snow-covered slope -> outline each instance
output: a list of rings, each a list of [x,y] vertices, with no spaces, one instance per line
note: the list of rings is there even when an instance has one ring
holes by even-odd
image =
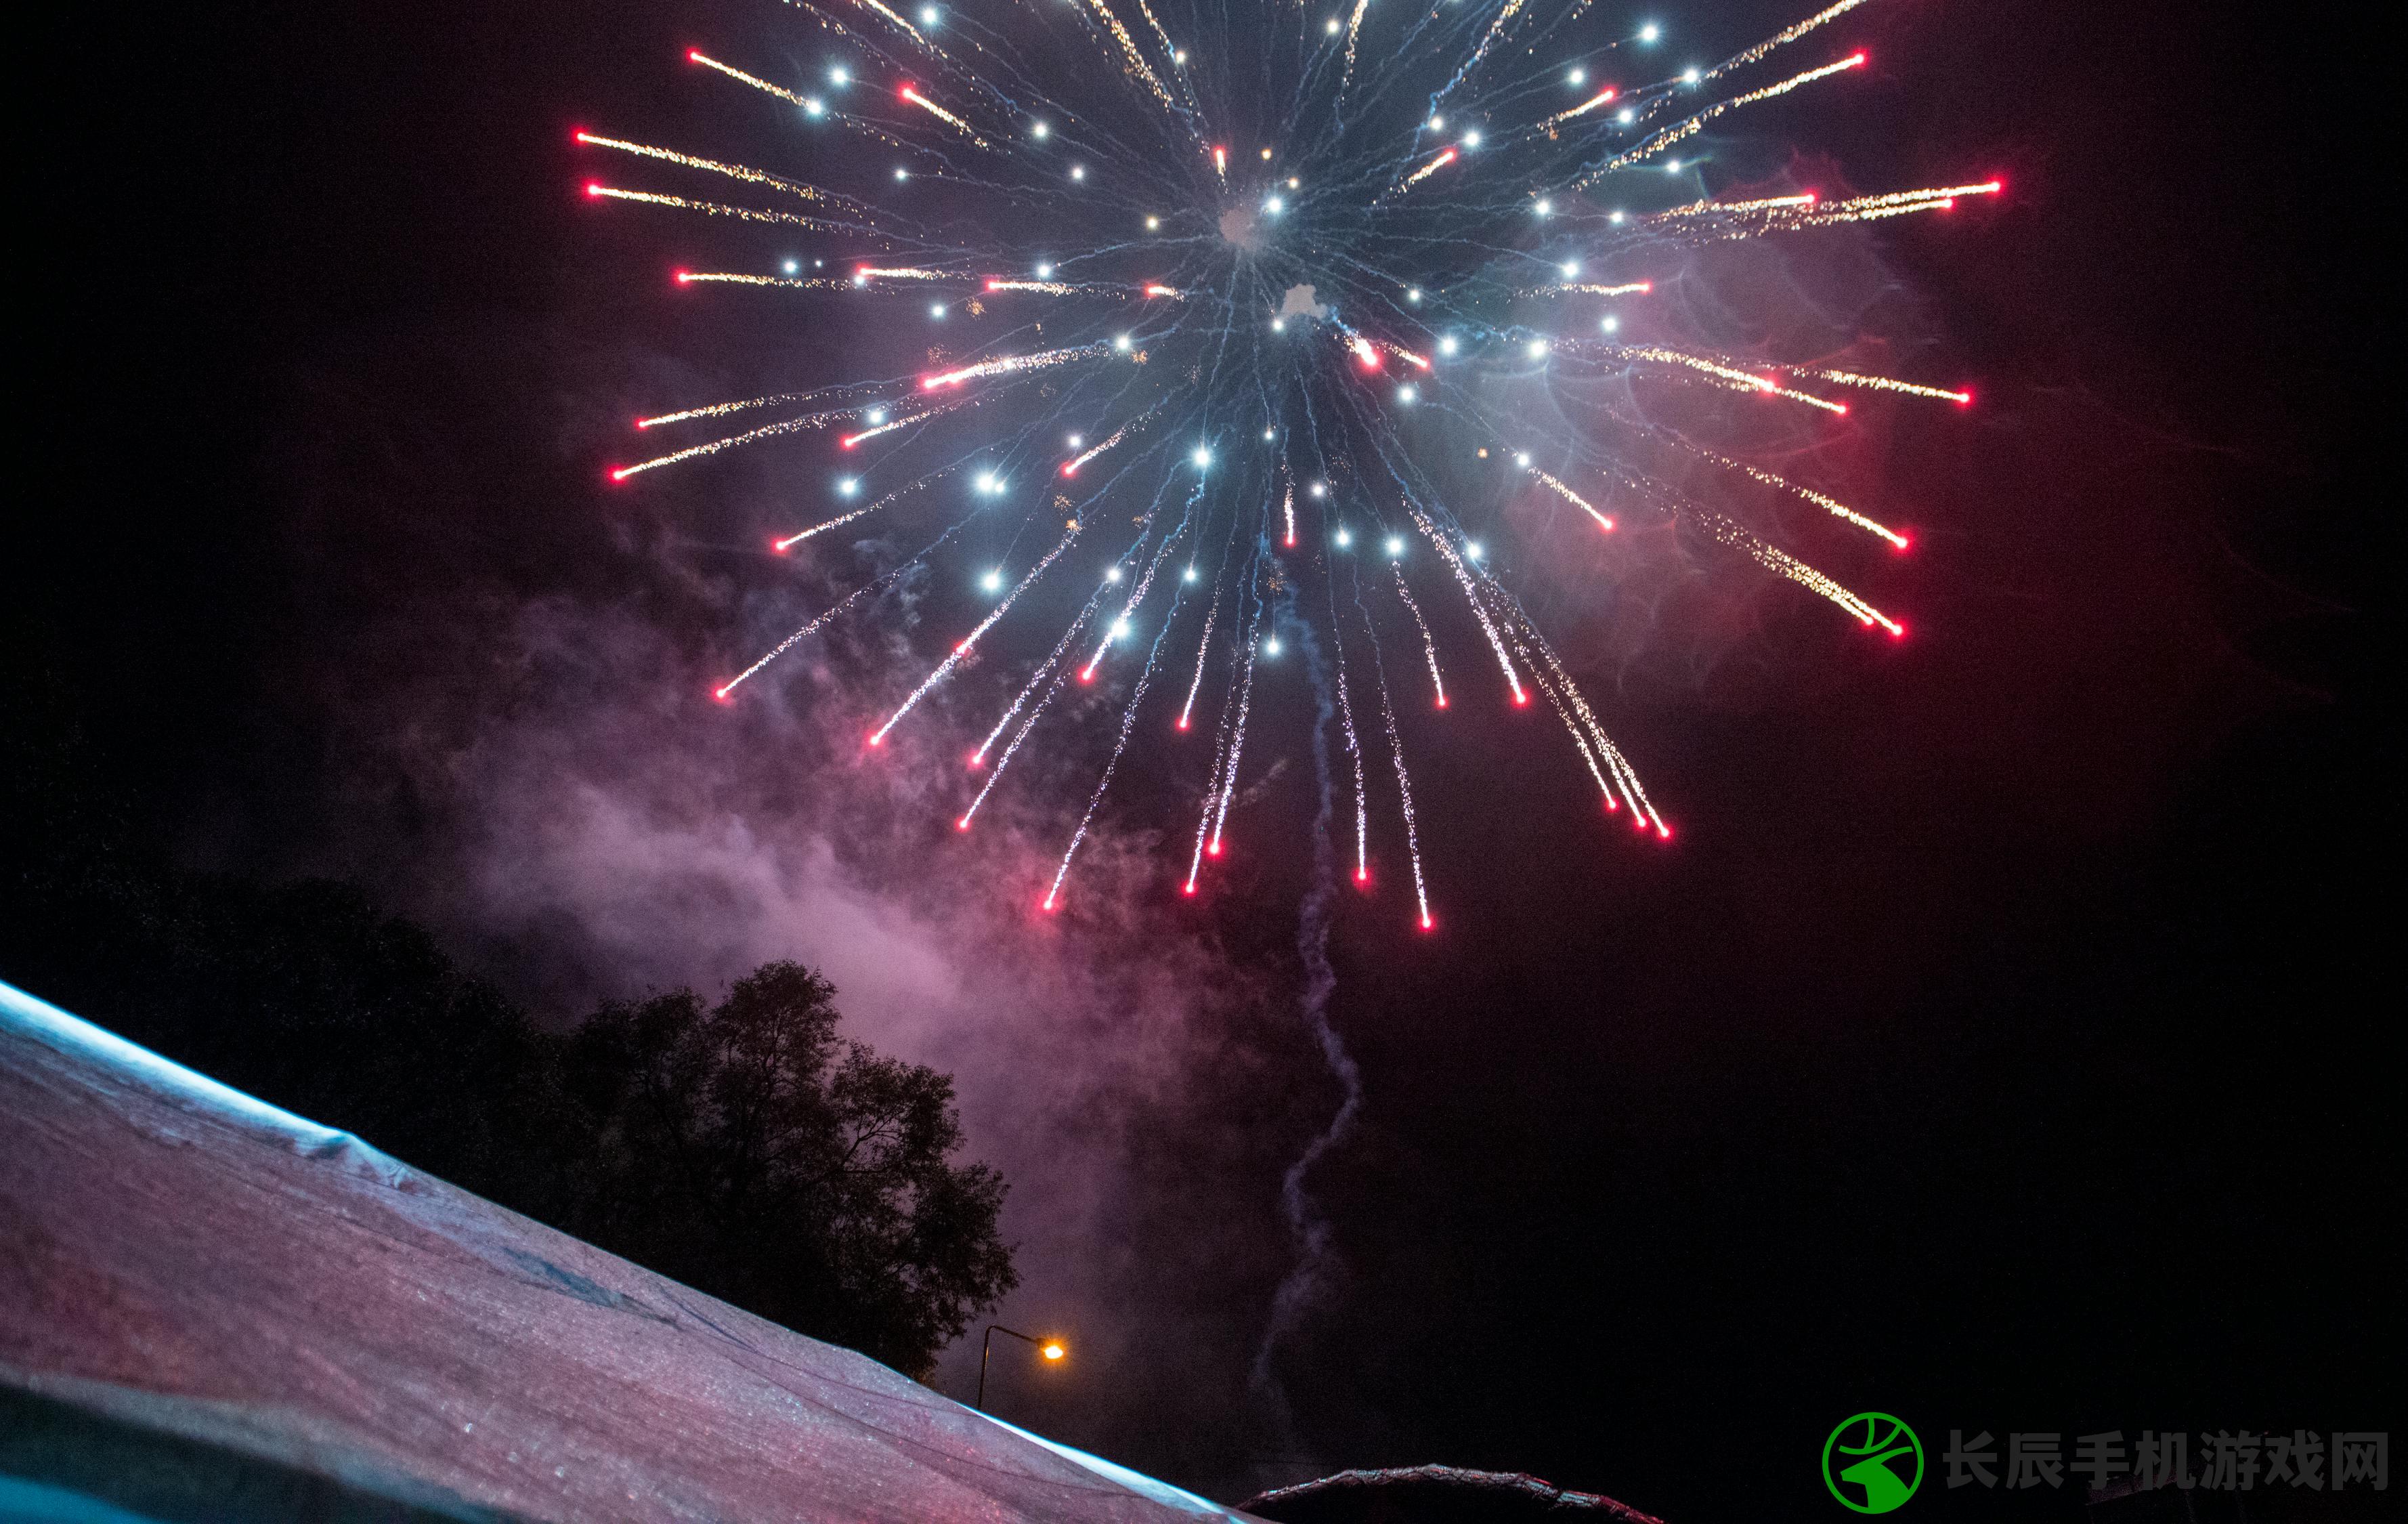
[[[256,1517],[874,1521],[1122,1521],[1177,1524],[1245,1516],[976,1414],[864,1357],[796,1335],[406,1167],[358,1140],[264,1105],[0,984],[0,1515],[107,1504],[155,1518]]]

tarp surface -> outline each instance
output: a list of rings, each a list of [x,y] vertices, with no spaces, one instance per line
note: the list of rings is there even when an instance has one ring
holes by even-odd
[[[973,1413],[864,1356],[806,1339],[417,1172],[351,1137],[265,1105],[0,984],[0,1474],[1,1503],[79,1494],[139,1517],[195,1517],[194,1493],[239,1494],[286,1517],[485,1518],[1188,1524],[1246,1516]]]

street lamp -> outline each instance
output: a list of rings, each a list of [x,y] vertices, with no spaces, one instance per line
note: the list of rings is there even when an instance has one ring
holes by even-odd
[[[1039,1338],[998,1325],[989,1324],[982,1340],[981,1367],[977,1396],[973,1408],[983,1412],[983,1395],[993,1334],[998,1331],[1036,1346],[1040,1357],[1047,1362],[1057,1362],[1065,1359],[1068,1351],[1066,1344],[1058,1338]]]

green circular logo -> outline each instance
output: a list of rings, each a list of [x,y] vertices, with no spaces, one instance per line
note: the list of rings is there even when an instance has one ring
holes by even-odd
[[[1870,1515],[1886,1514],[1903,1505],[1917,1490],[1923,1474],[1924,1456],[1918,1438],[1903,1421],[1888,1414],[1867,1411],[1845,1419],[1832,1431],[1823,1449],[1822,1476],[1834,1498],[1852,1511]]]

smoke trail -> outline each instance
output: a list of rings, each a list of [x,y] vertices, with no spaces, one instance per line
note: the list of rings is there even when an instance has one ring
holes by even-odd
[[[1336,800],[1327,735],[1334,716],[1330,679],[1311,624],[1293,615],[1283,594],[1280,612],[1290,617],[1318,701],[1312,748],[1319,803],[1313,825],[1312,878],[1299,910],[1298,951],[1307,975],[1300,1007],[1344,1096],[1328,1127],[1307,1146],[1283,1177],[1283,1210],[1298,1252],[1298,1260],[1278,1287],[1252,1373],[1251,1383],[1269,1402],[1283,1439],[1293,1443],[1293,1415],[1271,1362],[1276,1344],[1325,1294],[1337,1268],[1334,1228],[1306,1190],[1306,1176],[1324,1156],[1349,1137],[1360,1113],[1363,1098],[1360,1071],[1328,1018],[1327,1007],[1337,981],[1327,949],[1337,890],[1337,875],[1331,828]]]

